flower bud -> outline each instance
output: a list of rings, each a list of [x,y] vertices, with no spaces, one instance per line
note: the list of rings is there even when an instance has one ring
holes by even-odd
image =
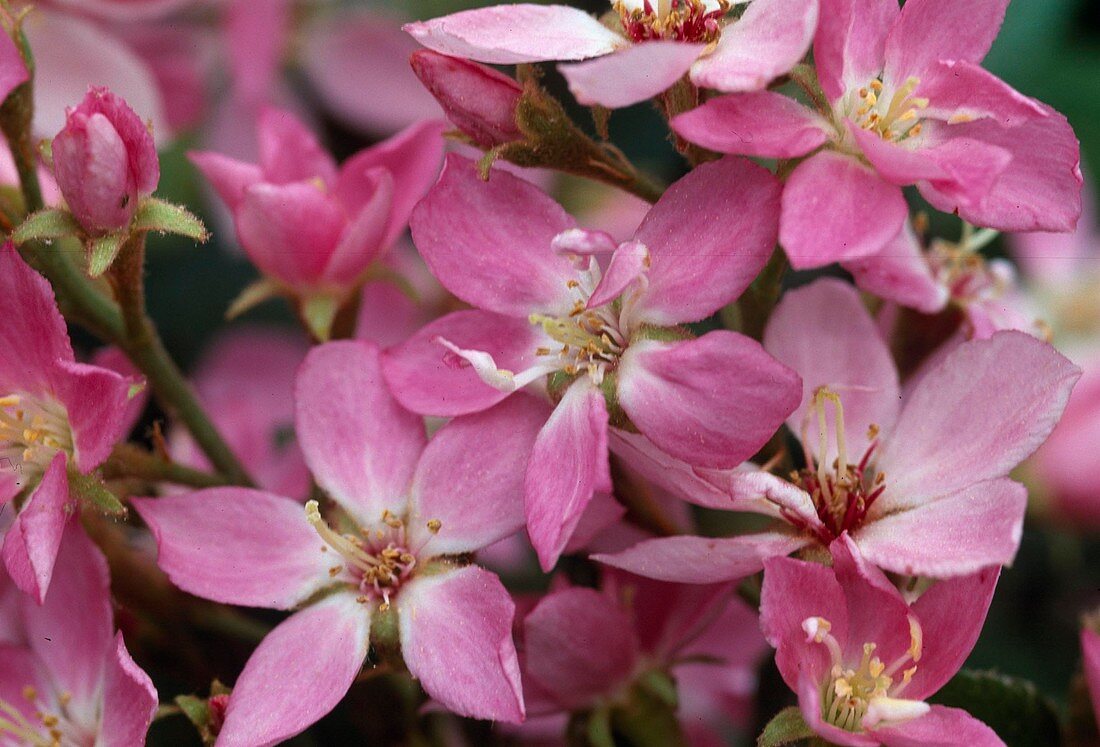
[[[478,145],[487,148],[522,139],[522,134],[515,123],[515,111],[523,92],[522,87],[513,79],[483,65],[421,49],[411,55],[410,62],[415,73],[431,94],[438,100],[451,122]]]
[[[124,229],[131,221],[141,198],[151,196],[159,179],[159,165],[153,138],[148,128],[124,100],[104,88],[92,88],[78,106],[67,111],[66,125],[54,139],[52,148],[55,176],[62,195],[76,219],[90,235],[100,235]]]

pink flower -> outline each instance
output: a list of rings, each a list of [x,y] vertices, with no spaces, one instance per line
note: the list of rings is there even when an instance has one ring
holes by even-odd
[[[78,106],[67,111],[66,126],[54,137],[52,147],[54,171],[59,189],[76,219],[89,234],[94,236],[126,229],[134,215],[141,199],[150,196],[156,188],[160,175],[158,158],[151,132],[126,102],[105,88],[92,88]]]
[[[988,339],[962,342],[919,379],[902,398],[897,372],[888,350],[853,287],[828,278],[788,293],[776,308],[765,333],[765,349],[803,376],[803,404],[786,420],[791,431],[800,436],[806,466],[792,474],[789,481],[759,470],[692,470],[660,455],[638,435],[617,434],[616,452],[645,476],[669,485],[683,497],[708,507],[752,511],[782,520],[772,531],[723,539],[684,536],[647,540],[620,554],[596,557],[605,563],[654,578],[705,583],[743,577],[759,570],[764,559],[816,544],[826,547],[847,532],[868,560],[886,571],[939,578],[968,574],[986,566],[1010,564],[1018,550],[1027,495],[1025,487],[1007,478],[1008,473],[1042,443],[1058,421],[1081,371],[1050,346],[1018,331],[998,332]]]
[[[41,604],[17,593],[0,610],[0,739],[4,744],[129,746],[142,744],[157,707],[157,693],[148,675],[133,662],[120,634],[114,634],[107,563],[100,552],[76,525],[68,526],[57,557],[55,580]],[[11,580],[0,570],[0,600],[12,589]]]
[[[89,475],[107,458],[115,444],[124,437],[128,424],[130,393],[137,380],[101,367],[75,362],[64,321],[54,302],[51,286],[24,263],[10,242],[0,249],[0,317],[6,320],[0,336],[0,505],[11,501],[23,491],[29,491],[3,541],[3,561],[17,587],[41,602],[46,596],[63,530],[76,509],[69,495],[69,475]]]
[[[519,397],[481,414],[451,421],[426,444],[423,421],[397,405],[382,382],[378,348],[365,342],[347,341],[320,346],[309,353],[296,381],[296,425],[302,449],[316,481],[335,502],[327,522],[315,500],[306,504],[253,489],[219,488],[157,499],[134,499],[134,507],[157,536],[160,565],[181,589],[219,602],[289,610],[305,605],[269,634],[253,654],[233,689],[220,739],[226,744],[272,744],[302,731],[337,705],[363,666],[372,637],[392,650],[399,642],[406,665],[431,697],[461,715],[516,722],[524,717],[518,664],[511,636],[513,603],[497,577],[462,558],[516,531],[523,523],[519,501],[525,464],[546,406],[531,397]]]
[[[833,567],[778,557],[766,562],[761,605],[761,622],[766,637],[776,649],[776,664],[786,684],[797,693],[803,717],[812,730],[831,743],[853,747],[929,745],[934,744],[1004,745],[993,730],[963,710],[924,703],[957,672],[978,638],[1000,572],[989,567],[970,575],[936,583],[910,606],[882,572],[866,563],[847,534],[840,537],[831,546]]]
[[[1094,714],[1100,720],[1100,634],[1086,623],[1081,632],[1081,643],[1084,669],[1087,685],[1090,694]]]
[[[583,11],[562,5],[515,4],[465,11],[424,22],[408,24],[405,28],[417,41],[436,52],[493,64],[509,64],[564,60],[599,59],[560,67],[579,103],[619,108],[659,95],[686,75],[697,86],[728,91],[758,91],[799,63],[808,49],[818,18],[818,0],[754,0],[736,22],[725,16],[733,3],[723,0],[619,0],[612,4],[620,25],[615,31]]]
[[[17,87],[28,80],[29,74],[26,64],[18,47],[10,34],[6,29],[0,36],[0,101],[7,99],[8,95]]]
[[[812,267],[885,253],[903,226],[909,211],[900,187],[913,184],[936,209],[956,213],[972,224],[1004,230],[1071,230],[1081,212],[1079,146],[1067,121],[1054,110],[1013,90],[979,66],[998,30],[1009,0],[984,0],[966,4],[948,0],[918,0],[898,9],[896,0],[823,0],[822,19],[813,45],[823,99],[818,93],[817,112],[775,92],[762,92],[717,98],[673,121],[674,130],[690,141],[721,152],[788,159],[811,155],[789,175],[784,194],[779,238],[795,268]]]
[[[339,168],[307,129],[288,112],[269,109],[259,118],[260,164],[248,164],[211,152],[193,152],[189,156],[209,180],[233,214],[240,243],[262,273],[290,293],[303,297],[332,296],[342,299],[361,282],[369,265],[389,248],[404,229],[413,206],[435,178],[442,155],[442,122],[424,122],[410,127],[398,135],[352,157]]]
[[[608,427],[630,423],[671,454],[705,466],[732,466],[757,451],[798,401],[798,377],[768,356],[755,341],[731,332],[714,331],[695,339],[679,325],[705,318],[740,295],[761,268],[774,247],[778,184],[764,169],[735,158],[702,166],[671,187],[651,210],[631,240],[618,245],[605,233],[578,229],[572,217],[537,188],[507,173],[495,173],[487,183],[479,179],[471,162],[451,155],[439,183],[413,213],[413,238],[431,271],[450,292],[478,309],[449,313],[385,355],[385,374],[399,401],[416,413],[449,416],[481,411],[529,385],[543,385],[556,407],[535,444],[526,480],[527,527],[544,568],[553,566],[593,495],[610,491],[607,454]],[[595,254],[612,255],[602,271]]]

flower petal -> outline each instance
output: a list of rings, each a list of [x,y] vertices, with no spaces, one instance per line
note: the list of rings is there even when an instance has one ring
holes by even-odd
[[[829,123],[811,110],[790,98],[770,91],[721,96],[710,99],[705,104],[674,118],[671,123],[675,132],[687,140],[708,149],[724,153],[771,158],[790,158],[808,154],[824,144],[829,138]]]
[[[639,241],[630,241],[619,246],[612,256],[607,268],[598,285],[588,300],[587,308],[592,309],[612,302],[640,277],[645,274],[651,263],[650,255],[647,247]]]
[[[66,375],[58,381],[58,399],[66,408],[73,439],[75,464],[82,473],[89,473],[107,459],[116,443],[123,440],[131,423],[127,419],[131,387],[140,380],[97,366],[61,360],[57,365]]]
[[[7,393],[19,391],[38,393],[47,389],[56,361],[61,360],[73,361],[73,356],[65,323],[56,305],[51,285],[23,261],[12,243],[8,241],[0,249],[0,316],[7,321],[0,328],[0,343],[5,351],[0,360],[0,388]]]
[[[611,430],[609,444],[612,452],[632,471],[649,483],[668,492],[679,499],[705,507],[728,510],[740,508],[728,492],[699,476],[695,468],[683,461],[670,456],[659,449],[644,436],[615,428]]]
[[[1100,634],[1085,627],[1081,632],[1081,640],[1084,662],[1084,669],[1093,706],[1094,713],[1100,712]]]
[[[863,291],[928,314],[933,314],[943,309],[949,299],[949,290],[933,278],[929,263],[925,257],[911,224],[907,221],[903,226],[902,231],[878,253],[862,259],[852,260],[844,263],[844,268],[851,273],[856,284]]]
[[[47,595],[65,528],[73,515],[74,508],[70,500],[65,455],[59,452],[54,457],[40,481],[10,526],[4,538],[2,553],[5,566],[12,579],[20,589],[41,604]]]
[[[693,465],[707,467],[733,467],[752,455],[773,435],[781,423],[797,407],[802,390],[797,374],[771,357],[756,341],[732,332],[718,330],[697,339],[669,343],[649,340],[632,343],[621,358],[617,390],[619,402],[637,428],[662,450]]]
[[[233,747],[276,744],[304,730],[332,710],[348,691],[365,660],[369,645],[370,614],[367,606],[357,603],[353,594],[341,593],[309,606],[291,616],[268,634],[252,654],[236,682],[229,700],[224,724],[218,738],[218,744]],[[286,676],[287,672],[295,672],[293,677]]]
[[[525,714],[518,661],[512,637],[512,627],[515,605],[496,575],[475,566],[467,567],[434,575],[417,577],[401,588],[396,600],[403,657],[412,675],[417,678],[430,696],[458,715],[514,723],[522,722]]]
[[[266,106],[260,113],[257,126],[257,137],[260,162],[266,182],[278,185],[318,179],[329,189],[335,184],[337,171],[335,160],[322,146],[312,131],[295,115],[288,111]]]
[[[885,49],[886,65],[885,80],[902,84],[910,76],[921,78],[930,67],[941,60],[957,60],[978,63],[986,56],[1002,25],[1009,0],[975,0],[971,3],[961,4],[952,0],[914,0],[905,4],[895,25],[888,36]]]
[[[613,109],[625,107],[648,100],[667,90],[686,73],[705,48],[704,44],[692,44],[671,40],[656,40],[628,46],[619,51],[586,62],[559,65],[559,69],[578,103],[588,106],[602,106]]]
[[[928,713],[918,718],[893,726],[867,730],[867,733],[887,747],[937,747],[944,744],[965,744],[969,747],[1003,747],[1004,741],[988,726],[964,710],[940,705],[932,705]]]
[[[235,211],[243,200],[246,189],[264,179],[263,170],[257,165],[248,163],[211,151],[189,151],[187,155],[192,164],[198,169],[215,190],[220,198],[231,211]]]
[[[99,742],[105,747],[124,747],[143,743],[156,712],[158,701],[157,692],[149,676],[133,661],[123,641],[122,634],[118,633],[115,638],[113,650],[107,657],[103,692],[102,721],[99,731]]]
[[[837,101],[847,90],[858,90],[882,73],[886,40],[900,13],[897,3],[878,0],[822,0],[819,26],[814,39],[814,59],[822,89],[830,101]]]

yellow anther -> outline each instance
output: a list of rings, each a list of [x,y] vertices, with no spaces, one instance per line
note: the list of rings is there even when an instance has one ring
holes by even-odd
[[[426,526],[432,534],[436,534],[440,531],[442,524],[441,520],[436,519],[432,519],[427,522]]]

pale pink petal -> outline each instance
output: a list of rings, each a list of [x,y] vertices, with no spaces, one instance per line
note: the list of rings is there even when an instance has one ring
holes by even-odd
[[[886,80],[902,83],[911,76],[922,77],[930,67],[940,60],[956,60],[979,63],[989,50],[1001,27],[1009,0],[978,0],[968,3],[959,3],[954,0],[915,0],[906,3],[896,24],[886,40]]]
[[[1076,229],[1072,233],[1029,232],[1008,237],[1008,249],[1020,267],[1025,277],[1044,283],[1057,282],[1072,276],[1083,264],[1088,263],[1097,245],[1097,237],[1100,233],[1098,226],[1096,193],[1087,182],[1082,188],[1082,213]]]
[[[2,553],[5,566],[12,579],[20,589],[41,604],[47,595],[63,535],[75,509],[70,500],[65,455],[59,452],[54,457],[37,486],[31,494],[4,536]]]
[[[151,19],[161,17],[190,3],[195,0],[54,0],[53,4],[68,6],[74,10],[94,14],[106,19],[115,20],[131,21],[135,19]]]
[[[811,403],[815,392],[822,386],[840,395],[844,416],[844,435],[850,461],[857,464],[869,445],[868,430],[873,424],[887,431],[894,425],[899,408],[899,384],[897,371],[890,352],[855,289],[847,283],[834,279],[822,279],[784,294],[770,319],[764,337],[764,347],[777,359],[797,372],[802,378],[802,402],[787,420],[788,426],[797,437],[810,436],[805,446],[815,453],[818,447],[818,420]],[[830,465],[837,456],[836,435],[830,435],[828,453],[817,457]],[[824,403],[828,434],[835,434],[835,412],[831,404]]]
[[[423,419],[402,408],[390,393],[383,378],[379,350],[373,344],[362,341],[339,341],[314,348],[307,357],[299,372],[295,393],[297,430],[303,453],[317,483],[366,527],[376,523],[386,509],[397,515],[403,514],[407,504],[407,493],[414,469],[426,442]]]
[[[413,212],[411,222],[413,240],[431,271],[446,288],[464,301],[489,311],[526,318],[532,310],[560,316],[571,311],[574,294],[566,284],[576,276],[574,265],[551,249],[555,237],[576,223],[556,202],[530,183],[504,171],[494,170],[488,182],[480,180],[474,162],[453,154],[448,157],[440,180]]]
[[[326,187],[331,188],[336,180],[337,169],[334,159],[320,143],[312,131],[293,112],[266,106],[260,113],[257,125],[259,160],[264,173],[265,181],[275,184],[282,184],[319,179]]]
[[[814,41],[814,61],[823,91],[830,101],[837,101],[847,90],[857,90],[879,76],[883,68],[886,39],[899,14],[898,4],[892,1],[876,0],[822,0],[819,26]]]
[[[592,309],[610,303],[621,295],[625,290],[646,273],[651,263],[649,249],[639,241],[631,241],[621,245],[614,253],[600,282],[588,300],[587,308]]]
[[[922,111],[922,116],[944,120],[949,123],[966,122],[990,117],[1004,127],[1015,127],[1029,120],[1046,116],[1047,107],[1034,99],[1020,93],[1003,81],[977,64],[960,60],[936,62],[922,79],[917,94],[929,100],[929,106]]]
[[[1005,743],[991,728],[964,710],[940,705],[932,705],[930,711],[923,716],[894,726],[868,730],[870,735],[887,747],[939,747],[945,744],[964,744],[970,747],[1003,747]]]
[[[607,54],[627,44],[626,40],[583,11],[562,5],[513,4],[489,7],[461,12],[424,22],[410,23],[403,28],[425,47],[441,53],[491,64],[508,64],[560,60],[579,60]]]
[[[231,211],[235,211],[243,200],[247,188],[263,180],[264,176],[262,169],[257,165],[245,162],[211,151],[189,151],[188,159],[196,166]]]
[[[490,356],[499,369],[515,374],[527,370],[537,363],[535,351],[545,338],[540,329],[524,319],[514,318],[477,310],[452,312],[426,326],[405,342],[386,351],[383,357],[384,374],[393,394],[403,406],[415,412],[447,417],[477,412],[492,406],[509,395],[509,391],[492,387],[480,378],[474,367],[442,344],[443,339],[461,349],[481,351]]]
[[[20,391],[38,393],[47,390],[57,360],[74,360],[65,323],[57,308],[50,284],[26,264],[10,241],[0,247],[0,315],[6,322],[0,326],[0,343],[5,351],[0,360],[0,388],[8,392]]]
[[[779,237],[793,267],[803,269],[867,256],[878,252],[898,234],[908,214],[908,206],[900,189],[892,187],[881,179],[876,172],[848,156],[831,152],[821,152],[799,165],[788,179],[783,193]]]
[[[618,244],[612,235],[604,231],[579,228],[572,228],[563,232],[554,238],[552,245],[554,251],[561,254],[573,254],[581,256],[588,256],[605,254],[610,255],[616,251]],[[645,210],[648,211],[648,203]]]
[[[298,501],[246,488],[214,488],[175,496],[133,499],[133,506],[152,531],[159,548],[158,564],[177,586],[191,593],[225,603],[284,609],[290,609],[333,581],[328,569],[341,564],[338,555],[322,550],[325,544],[306,519],[304,508]]]
[[[571,536],[594,493],[611,489],[608,459],[608,415],[603,393],[584,377],[570,385],[537,437],[528,464],[525,481],[525,508],[529,535],[545,571],[552,568]]]
[[[226,747],[246,747],[276,744],[304,730],[332,710],[344,696],[362,667],[369,647],[370,612],[367,606],[357,603],[353,594],[341,593],[311,605],[293,615],[268,634],[252,654],[233,688],[217,744]]]
[[[686,73],[706,46],[670,40],[655,40],[628,46],[621,50],[587,62],[560,65],[559,69],[578,103],[589,106],[601,106],[614,109],[625,107],[653,98],[671,87]]]
[[[1004,477],[975,483],[951,494],[870,520],[854,534],[864,555],[879,567],[901,574],[942,577],[966,574],[991,565],[1010,565],[1018,549],[1022,533],[1027,494],[1025,487]]]
[[[125,437],[131,423],[127,421],[130,399],[130,389],[138,380],[101,367],[62,360],[58,365],[65,375],[58,383],[57,399],[65,406],[72,431],[76,467],[83,473],[89,473],[109,456],[114,446]]]
[[[853,260],[843,263],[845,269],[851,273],[856,284],[860,289],[884,299],[912,308],[927,314],[933,314],[943,309],[949,299],[949,289],[936,281],[911,224],[907,221],[899,234],[878,253],[862,259]]]
[[[622,552],[614,554],[596,554],[592,559],[638,575],[663,581],[696,584],[707,584],[738,580],[759,572],[768,558],[785,556],[807,545],[811,540],[803,535],[782,531],[777,531],[723,538],[712,538],[682,535],[645,540]]]
[[[234,95],[253,102],[262,102],[267,99],[277,80],[290,37],[292,26],[292,4],[286,0],[230,0],[226,5],[222,21],[223,47],[228,60]]]
[[[708,149],[724,153],[771,158],[790,158],[808,154],[822,145],[830,138],[830,124],[811,110],[787,96],[767,91],[721,96],[711,99],[701,106],[674,118],[671,124],[677,134],[689,141]]]
[[[36,704],[29,702],[23,695],[26,687],[30,686],[43,693],[49,693],[51,688],[49,673],[32,651],[24,646],[0,642],[0,660],[6,665],[0,669],[0,701],[14,709],[31,723],[36,723]]]
[[[475,566],[468,566],[457,570],[416,578],[400,589],[396,601],[403,657],[412,675],[418,679],[426,692],[448,709],[462,716],[514,723],[522,722],[525,713],[516,651],[512,638],[512,627],[515,605],[496,575]]]
[[[754,0],[738,21],[724,28],[716,49],[709,55],[702,58],[691,69],[691,79],[697,86],[731,92],[752,91],[763,89],[774,79],[788,72],[805,57],[814,35],[818,18],[818,0]]]
[[[881,570],[864,557],[856,543],[845,533],[832,542],[829,549],[833,560],[833,571],[844,595],[848,613],[847,640],[840,640],[846,661],[858,662],[862,656],[864,643],[871,642],[876,644],[876,653],[883,661],[890,662],[905,654],[911,647],[912,641],[908,606],[897,589]]]
[[[802,388],[797,374],[771,357],[753,339],[731,332],[718,330],[697,339],[669,343],[649,340],[633,343],[623,355],[618,373],[618,396],[620,404],[637,428],[661,449],[698,467],[733,467],[751,456],[772,436],[786,417],[798,406]]]
[[[596,704],[601,697],[611,696],[628,681],[638,660],[639,643],[630,618],[605,594],[586,588],[568,588],[546,595],[524,620],[524,673],[548,693],[562,710],[583,710]]]
[[[1051,346],[1019,331],[998,332],[990,339],[964,343],[949,354],[938,367],[924,376],[906,401],[894,432],[889,436],[879,459],[879,468],[888,474],[888,488],[879,505],[883,511],[918,505],[931,497],[945,494],[980,481],[1004,476],[1043,443],[1060,417],[1080,370]]]
[[[525,470],[536,436],[551,412],[544,401],[521,393],[502,402],[487,411],[454,419],[436,433],[425,449],[416,468],[411,491],[409,529],[414,545],[418,538],[428,542],[432,554],[455,555],[475,551],[514,533],[524,525],[523,495]],[[442,526],[433,537],[424,527],[429,520],[438,520]]]
[[[1084,662],[1084,671],[1086,676],[1094,713],[1100,713],[1100,634],[1090,629],[1086,628],[1081,631],[1081,643]]]
[[[104,680],[102,720],[100,727],[99,742],[105,747],[125,747],[143,743],[157,708],[157,692],[149,676],[133,661],[123,641],[122,634],[117,633],[114,649],[107,657]]]
[[[633,317],[665,326],[702,319],[733,300],[749,285],[766,263],[776,244],[780,184],[767,170],[744,159],[726,157],[718,161],[699,166],[669,188],[646,216],[634,238],[649,249],[651,264],[647,274],[649,285],[637,306],[630,312]]]

